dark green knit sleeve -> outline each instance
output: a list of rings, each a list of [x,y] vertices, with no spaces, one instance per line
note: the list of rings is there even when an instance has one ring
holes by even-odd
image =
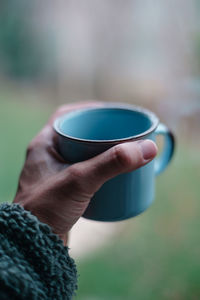
[[[68,248],[63,246],[62,242],[51,230],[49,226],[38,221],[38,219],[29,212],[24,210],[20,205],[4,203],[0,205],[0,300],[11,300],[16,299],[41,300],[45,299],[52,300],[63,299],[67,300],[72,298],[77,287],[77,273],[75,264],[72,258],[68,254]]]

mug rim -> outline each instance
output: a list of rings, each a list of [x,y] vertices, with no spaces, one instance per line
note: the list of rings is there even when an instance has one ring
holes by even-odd
[[[95,144],[93,143],[102,144],[112,144],[131,141],[138,140],[148,135],[154,131],[155,131],[158,126],[159,122],[159,118],[151,111],[145,108],[138,106],[129,104],[125,105],[126,104],[120,104],[108,103],[101,107],[93,107],[78,109],[64,114],[56,119],[53,124],[53,128],[56,133],[65,138],[74,141],[84,143],[90,143]],[[152,126],[151,124],[150,128],[139,134],[131,136],[129,136],[125,138],[114,139],[104,140],[96,140],[79,138],[68,135],[62,132],[59,125],[66,117],[74,114],[74,115],[82,113],[89,111],[110,110],[113,110],[111,109],[122,110],[135,111],[146,116],[150,119]]]

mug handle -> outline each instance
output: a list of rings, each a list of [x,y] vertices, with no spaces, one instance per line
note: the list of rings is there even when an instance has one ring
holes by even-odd
[[[175,147],[175,138],[173,134],[164,124],[160,123],[157,128],[155,132],[156,136],[158,135],[162,135],[164,138],[164,148],[162,152],[159,156],[159,157],[155,159],[155,171],[156,175],[158,175],[165,170],[165,169],[171,160],[174,153]]]

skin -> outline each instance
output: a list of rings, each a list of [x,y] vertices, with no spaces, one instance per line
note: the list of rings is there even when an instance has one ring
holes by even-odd
[[[89,160],[70,165],[62,159],[57,150],[57,136],[52,127],[54,121],[57,117],[77,109],[91,107],[101,107],[105,103],[97,102],[80,102],[78,103],[65,105],[59,108],[52,116],[44,127],[39,133],[31,142],[28,147],[24,166],[21,173],[17,192],[13,202],[18,203],[33,214],[42,222],[47,224],[52,228],[53,232],[59,235],[65,246],[67,243],[67,237],[69,232],[72,227],[83,214],[95,192],[102,186],[104,182],[117,175],[134,170],[144,165],[152,160],[157,155],[157,147],[152,141],[148,140],[124,143],[113,147],[105,152]]]

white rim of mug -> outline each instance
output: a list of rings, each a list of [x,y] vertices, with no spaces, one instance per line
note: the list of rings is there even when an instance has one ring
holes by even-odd
[[[78,109],[65,114],[59,117],[54,121],[53,128],[57,134],[58,133],[61,136],[66,138],[77,142],[88,143],[92,143],[92,144],[96,143],[101,144],[118,143],[122,142],[138,140],[148,135],[154,131],[155,131],[158,126],[159,122],[158,118],[154,113],[147,109],[139,106],[128,104],[126,105],[122,104],[118,104],[108,103],[101,107],[95,108],[91,107],[91,108]],[[104,140],[100,140],[84,139],[71,136],[66,134],[61,131],[60,126],[61,122],[71,115],[75,114],[74,115],[86,112],[87,111],[107,110],[108,109],[113,109],[135,111],[144,115],[144,116],[148,116],[152,124],[150,128],[140,134],[132,136],[129,136],[125,138],[116,139]]]

